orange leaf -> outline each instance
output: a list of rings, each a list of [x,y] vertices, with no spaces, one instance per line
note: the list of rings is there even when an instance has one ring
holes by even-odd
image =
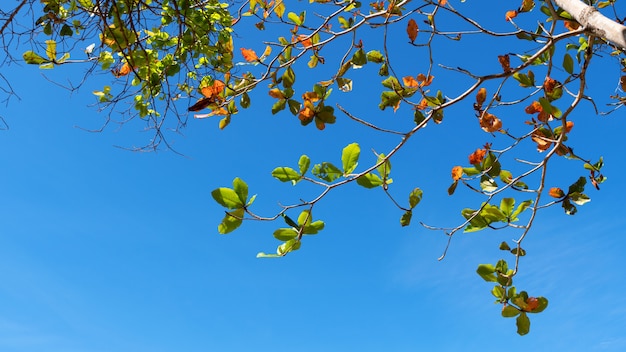
[[[558,83],[557,81],[549,77],[546,77],[543,86],[544,90],[549,94],[553,92]]]
[[[317,93],[315,92],[305,92],[302,96],[302,98],[306,101],[312,102],[316,102],[320,99]]]
[[[508,54],[506,55],[502,55],[498,56],[499,63],[500,63],[505,73],[511,72],[509,55]]]
[[[422,99],[416,108],[418,110],[425,110],[428,106],[428,101],[426,99]]]
[[[478,164],[482,162],[486,154],[486,150],[484,149],[477,149],[477,150],[468,156],[470,164]]]
[[[505,17],[506,21],[509,21],[516,17],[518,13],[517,10],[511,10],[506,12]]]
[[[525,310],[530,312],[536,309],[539,305],[539,301],[534,297],[529,297],[527,301],[526,302],[527,306]]]
[[[530,105],[525,108],[525,112],[528,114],[532,114],[543,111],[543,109],[541,105],[538,101],[533,101]]]
[[[564,27],[570,31],[572,31],[577,30],[580,26],[577,22],[573,21],[564,21]]]
[[[562,189],[561,189],[557,187],[551,187],[549,191],[549,195],[554,198],[560,198],[564,196],[565,195]]]
[[[116,73],[115,76],[118,77],[125,76],[129,74],[132,70],[131,66],[126,62],[122,66]]]
[[[621,89],[624,91],[626,91],[626,76],[622,76],[620,77],[620,81]]]
[[[272,98],[279,99],[284,99],[285,97],[283,93],[280,89],[276,88],[269,90],[269,94]]]
[[[430,75],[427,77],[423,74],[420,73],[417,77],[417,79],[420,83],[420,87],[423,87],[428,86],[431,84],[434,77]]]
[[[216,96],[222,93],[225,87],[225,83],[220,80],[214,80],[213,84],[211,86],[207,86],[200,89],[201,93],[202,94],[207,98],[212,98],[210,97]]]
[[[447,4],[447,0],[439,0],[438,3],[440,6],[445,6]]]
[[[456,166],[452,168],[451,175],[453,180],[456,181],[460,179],[462,177],[463,173],[463,168],[460,166]]]
[[[481,107],[485,101],[486,99],[486,94],[487,92],[485,88],[480,88],[476,96],[476,103],[478,107]]]
[[[574,122],[570,121],[567,121],[566,123],[566,127],[565,132],[568,133],[571,131],[574,126]]]
[[[416,80],[411,76],[402,77],[404,86],[408,87],[415,88],[419,87],[419,82]]]
[[[407,25],[407,29],[406,30],[409,38],[412,44],[416,40],[418,32],[419,31],[417,23],[414,19],[410,19]]]
[[[258,57],[254,50],[250,49],[241,48],[241,51],[244,58],[247,62],[253,62],[258,60]]]
[[[490,132],[490,133],[498,131],[502,128],[502,123],[500,119],[499,119],[495,116],[489,113],[485,112],[480,118],[480,125],[482,129],[486,132]]]
[[[298,37],[297,41],[302,44],[305,48],[309,48],[312,46],[312,42],[308,35],[302,34],[300,35],[298,35]]]

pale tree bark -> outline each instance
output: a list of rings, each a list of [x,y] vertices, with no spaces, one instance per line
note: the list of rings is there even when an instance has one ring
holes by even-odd
[[[570,14],[585,28],[591,33],[606,40],[623,49],[626,49],[626,26],[608,18],[603,15],[595,8],[586,4],[579,0],[554,0],[555,3]]]

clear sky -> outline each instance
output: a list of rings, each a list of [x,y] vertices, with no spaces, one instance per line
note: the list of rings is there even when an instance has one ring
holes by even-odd
[[[216,228],[224,213],[209,194],[215,187],[228,186],[236,175],[244,179],[258,197],[254,209],[262,215],[273,215],[279,201],[289,202],[311,194],[311,187],[282,184],[269,176],[274,166],[296,166],[299,155],[308,154],[315,163],[328,160],[340,165],[340,148],[355,141],[362,144],[362,168],[369,162],[368,150],[386,151],[396,140],[375,135],[339,114],[337,122],[323,131],[302,127],[288,111],[272,117],[265,93],[256,95],[252,108],[235,116],[232,125],[220,132],[216,120],[191,120],[182,135],[170,134],[170,140],[183,156],[165,150],[154,153],[134,153],[116,146],[142,145],[150,136],[138,121],[93,134],[76,127],[98,128],[103,120],[89,104],[95,102],[91,91],[110,78],[106,77],[71,94],[43,78],[44,73],[59,82],[81,69],[63,68],[42,72],[35,66],[13,65],[0,68],[19,96],[0,108],[9,129],[0,132],[1,193],[0,209],[0,352],[208,351],[502,351],[626,351],[625,260],[626,245],[623,188],[625,177],[623,137],[626,131],[622,110],[607,117],[596,117],[587,105],[577,115],[570,138],[577,152],[593,158],[604,155],[607,181],[599,192],[587,188],[592,200],[571,218],[558,207],[541,212],[525,244],[527,253],[515,282],[523,289],[550,299],[546,312],[531,316],[531,334],[520,338],[515,332],[515,320],[502,318],[486,283],[475,273],[476,265],[510,257],[497,249],[499,242],[514,239],[514,232],[482,232],[456,235],[445,261],[436,261],[447,244],[444,234],[424,229],[417,222],[405,229],[397,224],[401,214],[380,191],[350,186],[333,193],[314,209],[314,217],[326,221],[326,230],[305,240],[300,250],[280,259],[256,259],[257,251],[273,252],[277,243],[271,232],[284,224],[248,223],[230,235],[218,235]],[[401,200],[413,186],[425,189],[425,199],[416,209],[414,219],[441,226],[457,225],[462,207],[477,206],[459,189],[453,198],[446,195],[451,166],[467,163],[467,155],[492,138],[480,130],[470,111],[447,115],[442,125],[430,127],[393,161],[393,189]],[[382,122],[412,119],[410,109],[381,113],[377,108],[380,85],[376,81],[358,86],[355,73],[355,92],[342,96],[360,117]],[[618,76],[612,63],[598,70],[590,84],[590,92],[612,93]],[[480,70],[494,67],[495,57],[484,63],[467,53],[463,57]],[[570,174],[561,182],[556,162],[551,182],[565,188],[576,179]],[[454,78],[438,77],[441,90]],[[407,50],[406,62],[419,60]],[[504,123],[528,117],[508,116]],[[502,9],[492,9],[500,20]],[[374,98],[369,106],[368,91]]]

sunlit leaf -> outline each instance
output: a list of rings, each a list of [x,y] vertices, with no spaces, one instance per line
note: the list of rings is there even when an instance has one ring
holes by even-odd
[[[372,173],[367,173],[357,179],[357,184],[369,189],[381,186],[383,183],[382,179],[377,175]]]
[[[221,187],[216,189],[211,192],[213,198],[217,202],[222,206],[228,209],[237,209],[242,207],[245,203],[240,200],[238,195],[233,189]]]
[[[227,213],[220,224],[218,226],[218,233],[223,234],[227,234],[233,231],[239,227],[242,223],[242,219],[244,215],[244,210],[245,209],[241,208]]]
[[[358,160],[360,155],[360,148],[358,143],[352,143],[345,147],[342,152],[342,163],[344,174],[345,175],[351,174],[356,168],[358,164]]]

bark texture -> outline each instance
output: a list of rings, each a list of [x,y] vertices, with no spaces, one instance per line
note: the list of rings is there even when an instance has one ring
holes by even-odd
[[[555,3],[570,14],[586,29],[593,34],[606,40],[623,49],[626,49],[626,26],[623,25],[602,15],[597,9],[584,3],[579,0],[554,0]]]

